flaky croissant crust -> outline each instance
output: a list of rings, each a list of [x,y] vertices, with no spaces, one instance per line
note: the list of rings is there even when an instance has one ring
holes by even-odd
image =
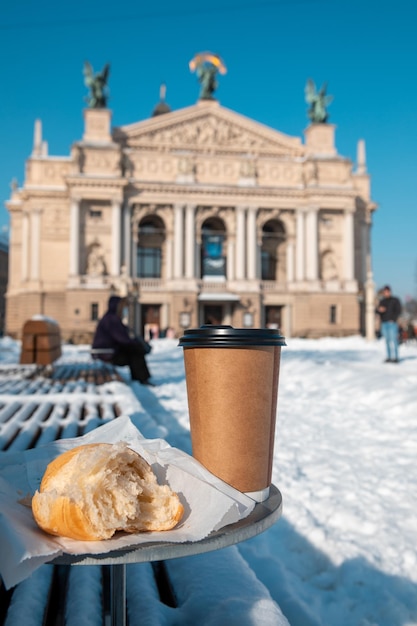
[[[35,493],[32,499],[32,511],[37,524],[49,534],[67,537],[78,540],[97,540],[108,539],[117,531],[132,533],[144,531],[159,531],[172,529],[183,516],[183,507],[176,493],[172,491],[168,485],[159,485],[151,467],[142,457],[123,442],[117,444],[90,444],[76,447],[60,455],[49,464],[42,479],[39,491]]]

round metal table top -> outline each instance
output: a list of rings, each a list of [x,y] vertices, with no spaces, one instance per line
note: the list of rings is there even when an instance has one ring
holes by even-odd
[[[265,531],[280,518],[282,511],[282,497],[280,492],[275,486],[271,484],[269,497],[264,501],[256,504],[252,512],[245,518],[211,533],[205,538],[199,541],[178,543],[168,542],[152,542],[133,547],[92,556],[87,554],[81,555],[64,554],[53,560],[53,564],[73,564],[86,565],[97,564],[108,565],[157,561],[205,553],[226,547],[249,539]]]

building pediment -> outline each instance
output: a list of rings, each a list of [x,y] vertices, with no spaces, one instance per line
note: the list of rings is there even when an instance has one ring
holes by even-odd
[[[184,150],[199,153],[203,152],[284,156],[303,156],[306,151],[299,138],[288,136],[219,105],[218,101],[200,101],[196,105],[133,124],[116,128],[113,132],[113,138],[128,148],[162,150],[171,152]]]

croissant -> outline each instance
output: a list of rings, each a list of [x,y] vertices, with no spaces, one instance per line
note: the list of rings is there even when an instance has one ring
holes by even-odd
[[[60,455],[47,466],[39,489],[32,498],[32,511],[37,524],[49,534],[67,537],[78,540],[101,540],[111,538],[116,531],[131,533],[143,531],[160,531],[172,529],[180,520],[183,514],[183,507],[177,494],[172,491],[168,485],[159,485],[151,467],[142,457],[123,442],[115,444],[91,444],[76,447]]]

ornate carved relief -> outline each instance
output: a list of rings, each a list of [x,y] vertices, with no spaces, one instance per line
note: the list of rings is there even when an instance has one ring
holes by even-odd
[[[53,239],[65,240],[68,238],[69,228],[69,212],[67,208],[63,207],[56,207],[52,208],[49,208],[43,212],[43,236],[47,239]]]
[[[150,147],[155,146],[176,149],[183,147],[188,149],[201,150],[211,149],[216,151],[230,149],[234,152],[240,151],[249,152],[271,151],[277,154],[301,153],[301,149],[283,144],[276,140],[267,138],[253,131],[211,114],[194,119],[164,128],[160,128],[128,137],[128,145],[138,147],[145,146]]]
[[[84,155],[83,172],[87,174],[91,173],[110,174],[121,174],[121,165],[120,161],[121,157],[119,152],[115,150],[110,151],[108,150],[96,150],[84,149],[83,153]]]
[[[300,184],[301,182],[301,169],[299,163],[281,162],[264,162],[260,161],[258,167],[258,178],[259,184],[262,184],[278,186],[282,185],[285,186]]]
[[[333,162],[327,163],[321,162],[318,167],[318,174],[319,180],[321,184],[346,184],[349,180],[351,167],[350,163],[339,161],[341,162]]]

